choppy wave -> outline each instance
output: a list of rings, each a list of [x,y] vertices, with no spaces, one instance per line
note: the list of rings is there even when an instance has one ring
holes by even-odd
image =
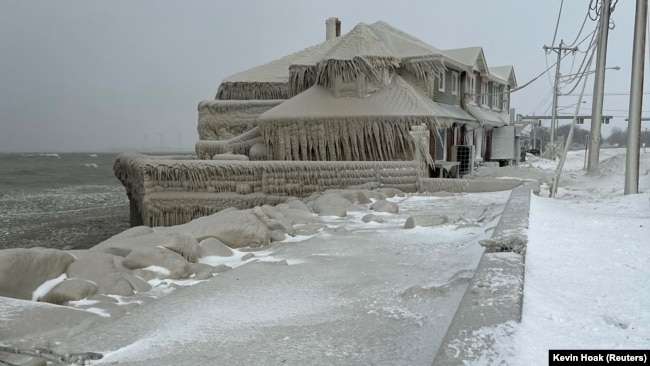
[[[21,154],[21,156],[28,157],[45,157],[56,158],[61,159],[61,156],[59,154],[53,153],[42,153],[38,154]]]
[[[103,207],[109,207],[122,206],[129,203],[123,189],[119,186],[79,185],[50,189],[45,189],[38,191],[17,191],[7,195],[0,194],[0,220],[12,216],[27,216],[78,211]]]
[[[0,154],[0,173],[0,191],[13,192],[27,190],[31,191],[81,185],[121,185],[115,177],[112,168],[117,154],[91,154],[97,157],[90,157],[88,153],[63,153],[59,154],[39,153],[27,153],[25,154]]]

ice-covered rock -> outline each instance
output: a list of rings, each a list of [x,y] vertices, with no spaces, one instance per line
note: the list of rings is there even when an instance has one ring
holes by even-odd
[[[122,264],[129,269],[140,269],[154,266],[163,267],[169,271],[168,278],[173,279],[182,279],[187,278],[193,273],[187,261],[180,255],[170,250],[159,247],[143,248],[133,250],[130,254],[123,259]]]
[[[212,215],[199,218],[185,224],[176,226],[174,230],[192,235],[199,240],[211,237],[216,238],[231,248],[254,247],[260,247],[270,244],[270,230],[254,215],[251,212],[245,211],[234,210],[226,212],[222,211]]]
[[[33,292],[44,282],[58,277],[65,272],[69,265],[76,260],[71,254],[56,249],[34,248],[27,249],[19,248],[0,250],[0,296],[9,297],[19,299],[31,300]]]
[[[75,279],[81,279],[93,282],[97,287],[97,294],[105,294],[125,296],[131,295],[136,291],[147,291],[151,288],[145,281],[133,275],[120,265],[115,265],[121,261],[123,257],[101,252],[89,251],[68,267],[66,273],[68,278]]]
[[[69,301],[75,301],[83,299],[95,294],[97,291],[97,285],[93,282],[81,279],[67,279],[58,284],[48,292],[45,296],[41,297],[38,301],[61,305],[66,303]]]
[[[317,213],[322,216],[330,216],[347,217],[347,211],[357,209],[353,206],[352,202],[337,193],[329,193],[321,196],[317,198],[314,202],[314,206],[313,210]]]
[[[201,257],[212,256],[229,257],[233,255],[232,249],[227,246],[216,238],[211,237],[205,239],[200,243],[201,251]]]
[[[442,225],[448,222],[448,218],[444,215],[415,215],[407,218],[405,223],[404,228],[409,229],[413,228],[417,226],[425,226],[423,227],[431,226],[435,226]]]
[[[367,223],[372,222],[383,223],[384,221],[384,219],[380,216],[373,214],[368,214],[362,217],[362,221]]]
[[[375,202],[370,206],[370,209],[379,212],[384,212],[396,214],[400,211],[398,205],[392,202],[388,201],[382,199]]]

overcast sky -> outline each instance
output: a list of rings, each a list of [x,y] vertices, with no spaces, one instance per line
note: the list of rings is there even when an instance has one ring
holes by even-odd
[[[441,49],[483,46],[488,66],[513,65],[520,86],[555,62],[555,54],[545,55],[542,46],[551,45],[561,0],[425,0],[400,2],[381,0],[354,1],[344,0],[310,1],[225,0],[183,1],[154,0],[120,1],[63,0],[58,1],[0,0],[0,152],[51,151],[105,151],[111,149],[134,150],[162,146],[192,150],[197,138],[197,105],[201,100],[214,98],[221,80],[237,72],[264,63],[323,41],[325,36],[325,19],[332,16],[340,18],[344,34],[359,22],[371,23],[383,20]],[[618,3],[612,17],[616,27],[610,31],[607,65],[621,67],[621,71],[607,71],[606,88],[607,93],[629,93],[635,0],[623,0]],[[512,95],[512,105],[520,114],[549,113],[551,80],[545,75],[528,87]],[[564,5],[556,42],[563,38],[568,44],[575,39],[589,7],[590,0],[566,0]],[[602,132],[607,135],[612,126],[625,127],[629,102],[628,95],[607,95],[604,114],[618,116]],[[576,71],[585,54],[579,53],[562,61],[562,73],[569,74]],[[560,107],[575,103],[575,97],[560,97]],[[587,35],[597,25],[589,19],[582,34]],[[591,95],[582,111],[590,115]]]

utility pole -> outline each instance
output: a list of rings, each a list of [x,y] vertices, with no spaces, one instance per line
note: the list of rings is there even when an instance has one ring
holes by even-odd
[[[558,97],[559,92],[558,85],[560,74],[560,67],[561,59],[563,54],[569,51],[574,52],[578,51],[578,46],[570,48],[565,46],[562,39],[558,47],[554,47],[544,46],[543,49],[548,52],[549,50],[557,53],[556,70],[554,84],[554,88],[552,106],[552,114],[550,134],[550,143],[553,153],[553,158],[555,158],[554,147],[554,138],[556,125]]]
[[[633,47],[631,80],[629,114],[628,131],[624,193],[625,195],[638,193],[640,146],[641,111],[642,113],[643,91],[644,65],[645,57],[645,34],[647,19],[647,0],[637,0],[636,5]]]
[[[601,137],[601,130],[604,90],[605,70],[606,66],[607,46],[610,15],[610,0],[602,0],[600,12],[600,17],[598,43],[594,86],[594,93],[592,104],[591,137],[589,141],[589,149],[587,165],[587,171],[592,172],[598,167],[599,161],[599,153]]]

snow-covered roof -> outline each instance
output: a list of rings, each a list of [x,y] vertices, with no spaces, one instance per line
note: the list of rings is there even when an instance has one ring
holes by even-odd
[[[402,67],[407,69],[419,79],[425,80],[432,77],[439,70],[447,66],[466,71],[477,70],[485,77],[512,86],[517,85],[512,66],[504,67],[488,68],[482,47],[472,47],[446,50],[442,51],[411,35],[382,21],[371,24],[360,23],[344,35],[270,62],[238,73],[224,79],[217,94],[217,99],[288,99],[306,90],[313,85],[332,87],[337,78],[347,82],[354,80],[362,73],[369,79],[379,79],[384,70]]]
[[[480,123],[485,125],[500,126],[504,126],[509,124],[510,120],[510,115],[506,113],[502,113],[498,111],[486,109],[468,104],[465,107],[469,113],[477,119]]]
[[[406,81],[397,75],[393,75],[390,83],[377,92],[361,98],[353,97],[338,97],[328,88],[316,85],[285,102],[271,109],[260,115],[260,120],[289,119],[302,119],[306,117],[319,118],[361,116],[434,116],[434,118],[444,120],[448,119],[468,121],[469,122],[477,120],[458,107],[453,108],[445,107],[433,101]]]
[[[441,51],[444,55],[453,60],[455,60],[469,67],[477,70],[482,73],[488,73],[488,68],[483,50],[481,47],[468,47],[466,48],[450,49]]]
[[[329,49],[341,39],[339,38],[334,38],[278,59],[237,73],[226,78],[222,82],[216,95],[216,99],[288,99],[290,96],[287,83],[289,78],[289,67],[298,60],[309,58],[319,59],[321,54]]]
[[[334,45],[340,41],[340,38],[336,38],[318,44],[299,51],[256,67],[239,72],[224,79],[223,82],[287,82],[289,75],[289,66],[293,64],[298,60],[316,56],[316,59],[320,59],[321,55],[328,50]]]
[[[238,73],[224,79],[217,95],[217,99],[249,99],[256,97],[263,99],[287,99],[317,82],[322,85],[330,85],[335,76],[354,77],[357,71],[367,74],[371,74],[382,68],[395,68],[400,66],[400,62],[409,62],[410,66],[420,69],[434,69],[443,68],[442,56],[438,49],[384,22],[380,21],[369,25],[361,22],[346,34],[265,64]],[[251,92],[247,93],[245,88],[251,88]]]
[[[315,85],[292,98],[260,115],[258,122],[258,127],[267,146],[274,146],[269,151],[268,160],[399,160],[400,151],[408,151],[412,149],[411,127],[423,125],[435,132],[442,124],[446,125],[461,120],[467,122],[475,122],[477,120],[457,106],[443,106],[433,101],[415,87],[393,72],[389,82],[369,95],[357,96],[336,95],[337,91],[321,85]]]
[[[517,86],[517,83],[514,71],[514,67],[510,65],[506,65],[504,66],[489,67],[489,71],[491,75],[500,79],[504,81],[508,85],[513,88]]]

